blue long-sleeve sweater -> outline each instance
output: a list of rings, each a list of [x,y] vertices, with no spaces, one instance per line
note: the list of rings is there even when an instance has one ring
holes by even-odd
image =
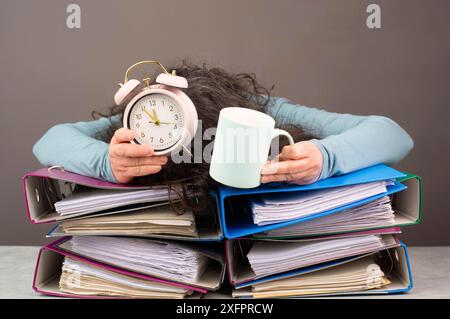
[[[316,137],[312,142],[319,148],[322,153],[324,161],[320,179],[349,172],[380,163],[395,164],[404,158],[413,149],[413,141],[406,131],[391,119],[381,116],[360,116],[327,112],[319,109],[293,104],[284,98],[272,98],[266,110],[268,114],[275,118],[277,125],[288,124],[299,126],[306,132]],[[108,129],[111,124],[110,119],[102,118],[96,121],[59,124],[49,129],[36,143],[33,148],[33,153],[42,165],[46,166],[59,165],[70,171],[115,182],[109,161],[108,144],[96,138],[98,134]],[[112,121],[121,121],[116,117]]]

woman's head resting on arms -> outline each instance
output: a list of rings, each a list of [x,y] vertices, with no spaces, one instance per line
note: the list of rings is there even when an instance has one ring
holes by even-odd
[[[265,88],[257,82],[254,74],[244,73],[232,74],[220,68],[193,64],[183,60],[179,65],[169,68],[171,70],[176,70],[176,74],[187,79],[189,87],[183,90],[193,102],[197,110],[198,117],[201,122],[202,135],[209,128],[217,127],[219,113],[222,108],[234,106],[253,109],[264,113],[270,100],[270,89]],[[132,132],[113,125],[109,131],[102,134],[101,138],[107,141],[111,141],[110,150],[110,159],[115,177],[120,182],[130,182],[133,178],[136,182],[150,185],[157,184],[180,184],[204,196],[207,191],[210,180],[208,176],[209,164],[202,160],[201,163],[188,163],[184,162],[176,164],[169,158],[158,156],[151,156],[152,152],[149,146],[143,146],[135,151],[140,159],[132,158],[130,162],[143,164],[133,171],[127,170],[123,152],[123,148],[120,144],[130,142],[133,138]],[[311,138],[305,135],[300,128],[288,124],[282,128],[290,133],[296,142]],[[94,116],[104,116],[123,115],[126,105],[112,106],[108,115],[94,112]],[[185,203],[193,208],[192,199],[184,196]]]

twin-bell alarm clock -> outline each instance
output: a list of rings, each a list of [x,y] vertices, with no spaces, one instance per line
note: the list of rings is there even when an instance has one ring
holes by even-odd
[[[175,71],[169,73],[163,65],[157,61],[141,61],[129,67],[125,74],[124,84],[119,84],[121,87],[114,96],[115,103],[119,105],[126,104],[123,119],[123,126],[133,131],[135,136],[133,143],[150,145],[154,150],[156,155],[165,155],[178,151],[182,148],[188,152],[186,147],[194,137],[198,123],[198,116],[194,105],[190,98],[179,88],[188,88],[187,79],[176,75]],[[144,64],[157,64],[163,72],[158,75],[155,81],[158,84],[150,85],[150,78],[145,78],[142,82],[135,79],[128,79],[129,72],[137,66]]]

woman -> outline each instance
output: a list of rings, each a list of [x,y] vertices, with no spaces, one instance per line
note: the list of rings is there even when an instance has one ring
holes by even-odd
[[[261,181],[265,183],[282,181],[303,184],[309,183],[335,175],[349,172],[379,163],[394,164],[404,158],[413,147],[413,140],[400,126],[388,118],[381,116],[360,116],[332,113],[291,103],[286,98],[271,98],[269,91],[258,84],[252,74],[231,74],[221,69],[198,66],[183,62],[180,66],[174,67],[178,74],[188,80],[189,88],[185,91],[196,107],[204,129],[216,126],[220,109],[229,106],[246,107],[266,112],[276,119],[277,126],[288,130],[296,138],[297,144],[284,146],[279,156],[280,163],[268,162],[262,170]],[[109,117],[103,117],[95,121],[55,125],[33,147],[34,154],[43,166],[60,165],[70,171],[107,180],[112,182],[127,183],[138,177],[149,175],[148,180],[153,183],[184,180],[185,178],[207,176],[208,164],[174,164],[165,156],[154,156],[150,146],[130,144],[134,133],[121,127],[121,115],[125,105],[113,108]]]

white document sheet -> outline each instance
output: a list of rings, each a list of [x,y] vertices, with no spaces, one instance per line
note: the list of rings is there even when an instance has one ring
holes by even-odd
[[[124,213],[109,215],[92,217],[65,221],[60,224],[61,229],[65,234],[72,235],[124,235],[133,236],[157,234],[164,234],[194,237],[198,235],[196,227],[194,214],[188,209],[181,215],[172,209],[171,205],[163,205],[156,207],[150,208]]]
[[[167,201],[169,198],[169,193],[167,188],[151,188],[153,189],[137,190],[115,190],[93,189],[83,189],[75,192],[71,195],[55,203],[55,209],[57,213],[64,215],[102,211],[103,210],[135,204],[144,203],[149,203],[163,201]],[[172,191],[171,196],[175,201],[178,197],[176,192]]]
[[[187,289],[156,282],[145,280],[140,279],[128,276],[115,273],[111,271],[92,266],[88,264],[66,257],[63,266],[63,270],[73,273],[75,278],[77,277],[78,273],[88,275],[94,276],[114,283],[126,285],[130,287],[149,290],[155,291],[166,292],[177,292],[179,293],[188,291]]]
[[[262,277],[308,266],[353,255],[356,255],[383,248],[384,244],[380,236],[372,235],[366,235],[364,236],[326,240],[314,242],[258,242],[253,245],[247,255],[248,260],[252,269],[255,273],[257,277]]]
[[[387,191],[386,186],[393,182],[388,181],[375,182],[320,190],[266,194],[260,195],[260,199],[252,202],[251,207],[254,223],[260,226],[287,221],[300,218],[327,211],[336,208],[383,193]]]
[[[291,297],[322,294],[329,294],[347,292],[359,292],[382,287],[390,283],[378,264],[376,264],[371,256],[368,256],[351,262],[313,272],[253,285],[251,292],[243,293],[238,289],[233,292],[233,296],[251,296],[256,298]]]
[[[342,211],[338,213],[303,222],[297,224],[266,232],[265,235],[272,237],[283,236],[293,236],[326,234],[338,232],[352,231],[360,229],[386,226],[387,227],[394,224],[394,214],[389,196],[385,196],[369,203]]]
[[[70,250],[78,254],[92,259],[136,272],[177,281],[196,283],[206,269],[208,261],[208,257],[191,249],[183,247],[174,243],[164,242],[138,238],[90,236],[75,236],[66,243],[70,246]]]
[[[93,266],[83,262],[66,257],[63,263],[62,272],[60,279],[60,290],[69,293],[85,295],[103,295],[125,297],[156,298],[182,298],[191,293],[189,289],[173,286],[166,284],[148,280],[133,277],[121,274],[105,269]]]

